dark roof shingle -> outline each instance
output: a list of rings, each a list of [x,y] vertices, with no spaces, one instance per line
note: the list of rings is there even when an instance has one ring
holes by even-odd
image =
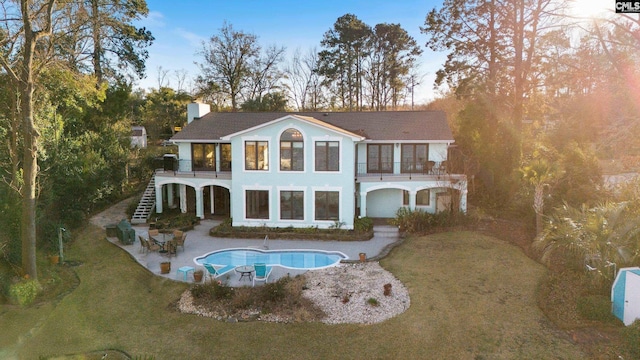
[[[388,112],[262,112],[209,113],[193,121],[171,138],[176,141],[195,141],[218,140],[222,137],[238,132],[290,115],[297,115],[314,118],[345,130],[362,136],[369,140],[384,141],[418,141],[422,140],[435,141],[453,142],[453,136],[447,122],[444,112],[438,111],[390,111]]]

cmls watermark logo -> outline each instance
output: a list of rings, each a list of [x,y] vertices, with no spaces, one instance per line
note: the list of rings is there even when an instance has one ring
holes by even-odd
[[[615,12],[618,13],[640,13],[640,1],[626,1],[616,0],[615,3]]]

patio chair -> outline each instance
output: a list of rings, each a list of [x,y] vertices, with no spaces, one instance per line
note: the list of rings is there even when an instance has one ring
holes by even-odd
[[[207,263],[204,263],[203,265],[207,271],[208,276],[211,281],[226,274],[227,273],[234,270],[236,266],[232,265],[228,265],[221,268],[217,269],[211,264]]]
[[[255,286],[255,282],[258,281],[264,281],[266,285],[267,281],[268,283],[268,278],[272,270],[272,267],[268,266],[267,267],[265,263],[255,263],[254,266],[255,271],[255,275],[253,277],[253,286]]]
[[[139,240],[143,249],[144,250],[148,253],[150,251],[157,251],[161,249],[162,248],[158,245],[139,235]]]
[[[174,240],[170,240],[165,243],[164,248],[165,252],[163,254],[169,257],[178,255],[177,254],[177,248],[176,241]]]
[[[174,240],[176,244],[176,248],[179,246],[183,248],[183,252],[184,250],[184,245],[186,238],[187,234],[186,233],[182,233],[179,237],[175,237]]]

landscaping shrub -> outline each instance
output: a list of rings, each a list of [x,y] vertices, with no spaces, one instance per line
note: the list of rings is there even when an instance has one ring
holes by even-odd
[[[371,218],[367,217],[359,217],[354,219],[354,230],[357,232],[365,232],[372,231],[373,229],[373,221]]]
[[[28,305],[32,303],[35,299],[40,291],[41,287],[37,280],[30,279],[26,279],[10,286],[9,290],[9,294],[11,298],[15,300],[18,304],[23,305]]]
[[[278,302],[282,300],[286,297],[287,293],[285,289],[286,284],[290,279],[286,277],[284,277],[272,283],[268,283],[261,287],[261,297],[262,301],[267,302]]]
[[[426,212],[422,210],[411,210],[402,206],[396,213],[395,218],[391,220],[391,224],[399,227],[401,232],[412,233],[424,233],[434,228],[443,227],[448,227],[464,223],[467,219],[465,214],[461,213],[453,213],[449,211],[445,211],[434,214]]]
[[[190,290],[194,298],[204,298],[209,297],[216,300],[231,299],[234,294],[233,288],[220,284],[216,281],[211,281],[196,285]]]

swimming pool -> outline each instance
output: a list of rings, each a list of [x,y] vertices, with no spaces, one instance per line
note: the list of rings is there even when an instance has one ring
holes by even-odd
[[[211,252],[202,256],[194,258],[194,262],[198,265],[205,263],[224,266],[231,265],[235,266],[248,265],[252,265],[255,263],[264,263],[270,266],[279,266],[292,269],[317,269],[329,267],[337,265],[341,260],[348,259],[348,256],[341,252],[335,251],[310,250],[300,249],[274,250],[265,250],[246,248],[230,248]]]

